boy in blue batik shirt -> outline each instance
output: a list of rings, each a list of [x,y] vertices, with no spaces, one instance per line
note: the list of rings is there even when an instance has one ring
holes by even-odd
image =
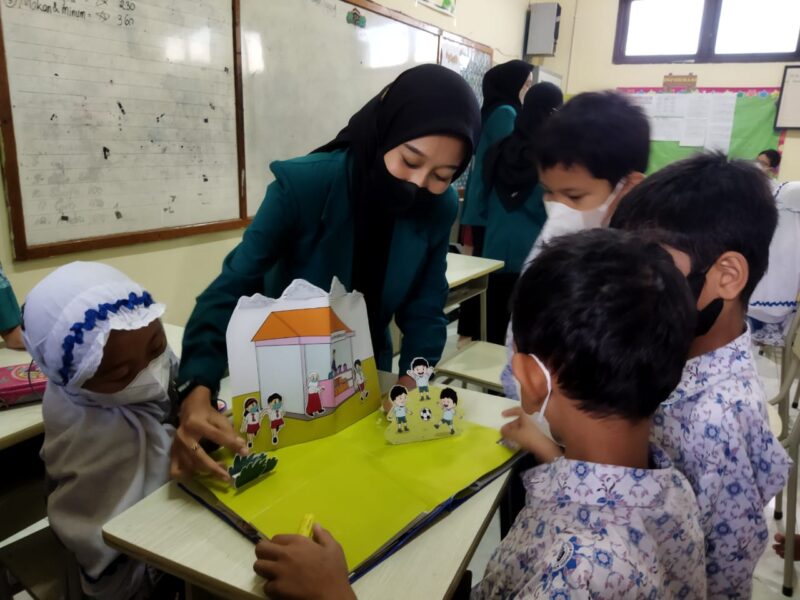
[[[553,460],[524,473],[529,500],[510,532],[495,551],[482,582],[471,592],[474,599],[549,598],[705,598],[706,584],[703,562],[703,535],[698,522],[697,506],[690,484],[649,441],[651,414],[678,382],[694,324],[691,298],[684,279],[667,252],[656,243],[645,243],[633,235],[604,229],[563,237],[544,250],[520,281],[514,307],[514,334],[518,352],[512,361],[523,392],[521,406],[505,414],[518,418],[504,427],[502,433],[543,460]],[[354,598],[342,549],[325,530],[316,524],[313,540],[302,536],[278,536],[257,544],[255,571],[266,578],[264,589],[270,598]],[[564,446],[564,453],[535,427],[529,415],[539,408]]]
[[[652,442],[661,446],[690,481],[697,496],[705,537],[709,598],[750,598],[754,568],[769,541],[763,510],[786,483],[790,462],[786,452],[768,428],[766,399],[751,352],[751,338],[744,320],[748,299],[767,268],[770,243],[778,217],[766,178],[753,166],[742,161],[730,161],[722,154],[709,154],[677,162],[652,175],[621,202],[611,222],[611,227],[646,231],[669,249],[694,293],[698,316],[697,328],[680,384],[654,415]]]

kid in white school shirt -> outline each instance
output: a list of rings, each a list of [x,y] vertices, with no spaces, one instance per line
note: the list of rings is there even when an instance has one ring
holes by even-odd
[[[515,338],[520,349],[533,354],[515,354],[514,367],[522,388],[522,406],[505,413],[518,418],[503,428],[504,435],[545,460],[555,459],[525,473],[529,502],[489,562],[484,580],[472,592],[473,598],[567,598],[573,593],[582,597],[613,598],[705,598],[706,582],[703,564],[703,542],[694,495],[688,482],[658,449],[649,447],[650,414],[676,384],[692,337],[693,317],[691,299],[685,281],[666,252],[656,244],[645,244],[632,235],[606,229],[564,237],[544,252],[522,278],[515,304]],[[255,571],[266,578],[264,590],[271,599],[355,598],[348,582],[348,571],[340,545],[317,523],[313,540],[297,535],[276,536],[257,545]],[[539,407],[565,445],[565,456],[558,458],[559,449],[539,432],[528,414]],[[607,342],[599,349],[594,348],[599,335]],[[596,319],[582,318],[590,307]]]
[[[766,179],[753,165],[740,161],[730,161],[723,155],[710,153],[674,163],[652,175],[620,203],[610,226],[630,230],[645,230],[668,247],[686,277],[696,299],[698,324],[680,384],[654,415],[653,442],[660,445],[692,485],[697,496],[705,538],[709,598],[750,598],[754,568],[766,547],[769,536],[763,512],[768,502],[785,486],[791,461],[769,428],[764,391],[753,361],[750,334],[743,317],[748,298],[767,267],[770,243],[778,216]]]
[[[154,302],[150,294],[117,270],[101,263],[73,262],[54,271],[32,289],[23,308],[24,344],[48,379],[42,405],[45,435],[41,452],[51,490],[47,498],[47,510],[51,528],[81,566],[83,592],[99,600],[123,600],[147,597],[155,585],[156,573],[141,563],[127,558],[105,544],[102,535],[102,525],[168,481],[170,449],[175,428],[167,423],[171,410],[168,388],[178,362],[169,348],[160,319],[166,307]]]

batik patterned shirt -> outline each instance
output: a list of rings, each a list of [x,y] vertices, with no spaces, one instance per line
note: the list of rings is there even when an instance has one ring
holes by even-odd
[[[686,475],[695,492],[700,510],[700,522],[706,538],[706,567],[709,585],[709,598],[750,598],[753,570],[768,542],[768,533],[763,514],[765,506],[786,483],[790,464],[788,455],[770,430],[767,419],[765,395],[752,358],[750,332],[746,332],[724,347],[687,361],[680,384],[655,414],[651,440],[668,454],[676,468]]]
[[[694,493],[685,477],[672,466],[664,453],[653,447],[651,461],[655,469],[636,469],[577,461],[561,458],[528,471],[522,476],[528,494],[526,504],[506,537],[495,551],[487,567],[484,580],[472,590],[472,600],[521,598],[550,599],[599,598],[631,599],[706,598],[703,539]]]

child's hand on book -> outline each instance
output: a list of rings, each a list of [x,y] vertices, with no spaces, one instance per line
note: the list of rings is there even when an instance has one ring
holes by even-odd
[[[223,466],[213,460],[200,445],[201,440],[205,439],[229,449],[233,452],[244,456],[248,453],[245,443],[235,432],[229,420],[211,406],[211,391],[203,386],[197,386],[182,402],[179,416],[180,424],[176,432],[171,451],[170,475],[174,478],[188,477],[197,472],[210,473],[223,480],[230,481],[230,476]]]
[[[549,462],[563,455],[561,448],[547,436],[543,433],[531,418],[521,407],[516,407],[503,411],[502,416],[515,419],[511,422],[504,424],[500,431],[505,439],[515,444],[520,448],[534,455],[542,462]]]
[[[317,599],[334,600],[356,600],[348,579],[348,571],[344,553],[340,545],[327,530],[315,523],[313,529],[313,540],[301,535],[279,535],[259,543],[256,547],[256,561],[254,565],[255,572],[267,580],[264,586],[264,591],[269,598],[277,600],[284,599],[313,600]]]

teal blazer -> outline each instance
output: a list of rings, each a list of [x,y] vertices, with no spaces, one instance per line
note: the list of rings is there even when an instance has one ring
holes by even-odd
[[[327,291],[334,275],[350,290],[352,275],[354,232],[353,201],[348,190],[351,168],[348,151],[336,150],[273,163],[269,166],[276,179],[268,187],[262,204],[240,243],[224,260],[221,273],[199,297],[184,334],[179,381],[192,379],[215,390],[226,371],[227,361],[225,333],[229,319],[240,296],[258,293],[277,299],[293,279],[301,278]],[[391,371],[392,349],[388,326],[393,315],[403,335],[399,373],[406,373],[412,359],[418,356],[425,357],[433,364],[439,360],[445,343],[447,321],[443,311],[448,290],[445,272],[450,230],[457,211],[457,196],[452,187],[423,214],[397,219],[390,248],[379,322],[369,325],[385,332],[383,347],[373,349],[380,370]]]
[[[486,190],[483,174],[484,159],[487,149],[512,133],[517,113],[514,107],[507,105],[501,105],[491,112],[483,126],[481,135],[471,167],[464,194],[463,209],[460,222],[462,225],[487,226],[487,203],[490,190]]]
[[[484,257],[504,261],[505,265],[502,272],[521,273],[524,262],[538,237],[547,219],[543,198],[543,188],[538,184],[522,205],[516,211],[508,212],[502,204],[495,190],[491,191],[488,198],[486,231],[483,252]]]

